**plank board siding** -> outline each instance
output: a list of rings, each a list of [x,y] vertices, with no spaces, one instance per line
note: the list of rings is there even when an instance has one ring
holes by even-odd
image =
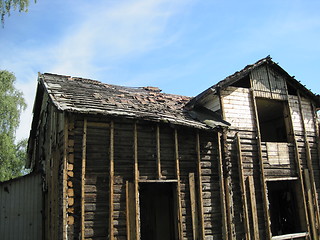
[[[252,117],[253,113],[252,105],[250,99],[249,89],[243,88],[229,87],[221,92],[222,100],[224,108],[224,113],[226,122],[227,120],[231,124],[231,128],[246,130],[253,130],[254,122]]]

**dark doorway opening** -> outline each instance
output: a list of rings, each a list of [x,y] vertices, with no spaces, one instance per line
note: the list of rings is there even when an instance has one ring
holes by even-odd
[[[271,227],[272,235],[275,236],[287,234],[297,233],[305,231],[305,219],[303,213],[303,204],[301,191],[299,191],[298,182],[296,181],[267,181],[268,195],[270,206]]]
[[[140,183],[139,186],[140,210],[141,232],[141,240],[172,240],[176,239],[176,221],[175,206],[174,193],[173,195],[175,185],[171,183]]]

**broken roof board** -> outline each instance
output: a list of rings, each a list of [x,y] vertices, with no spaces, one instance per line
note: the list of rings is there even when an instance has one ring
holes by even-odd
[[[186,103],[192,98],[189,97],[163,93],[157,88],[152,87],[134,88],[106,84],[93,80],[45,73],[39,75],[39,82],[44,88],[47,93],[58,110],[63,111],[90,114],[98,114],[147,120],[161,122],[166,122],[178,125],[193,127],[201,129],[209,129],[208,125],[198,121],[194,120],[184,108]],[[210,124],[210,127],[224,127],[229,125],[225,122],[217,120]]]

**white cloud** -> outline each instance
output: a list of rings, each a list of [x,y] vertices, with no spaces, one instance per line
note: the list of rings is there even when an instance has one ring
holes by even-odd
[[[103,61],[107,67],[115,61],[119,61],[124,58],[129,58],[134,55],[138,55],[157,48],[160,48],[170,43],[175,36],[169,30],[169,19],[183,9],[190,1],[179,1],[159,0],[142,0],[138,1],[124,1],[109,8],[109,1],[105,2],[99,9],[89,9],[79,25],[65,38],[55,47],[55,60],[56,64],[51,67],[52,71],[56,72],[86,75],[98,70],[97,61]]]

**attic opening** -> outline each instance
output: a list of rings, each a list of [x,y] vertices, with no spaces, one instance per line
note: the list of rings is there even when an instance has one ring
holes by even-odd
[[[291,132],[291,128],[289,122],[289,116],[288,112],[287,103],[283,101],[272,100],[270,99],[257,98],[256,100],[260,131],[261,139],[264,142],[289,142],[291,141],[289,133]]]
[[[250,78],[248,74],[247,76],[246,76],[241,79],[237,81],[232,84],[231,85],[231,86],[245,88],[249,88],[251,87]]]
[[[174,190],[175,184],[171,183],[140,183],[139,186],[140,210],[141,232],[141,240],[163,240],[161,239],[172,240],[177,239],[177,229],[176,214],[174,203]]]
[[[302,194],[300,190],[299,185],[297,180],[284,180],[280,181],[267,181],[268,194],[269,206],[271,222],[271,228],[272,236],[276,236],[288,234],[299,233],[306,231],[306,221],[304,215],[303,205]]]

